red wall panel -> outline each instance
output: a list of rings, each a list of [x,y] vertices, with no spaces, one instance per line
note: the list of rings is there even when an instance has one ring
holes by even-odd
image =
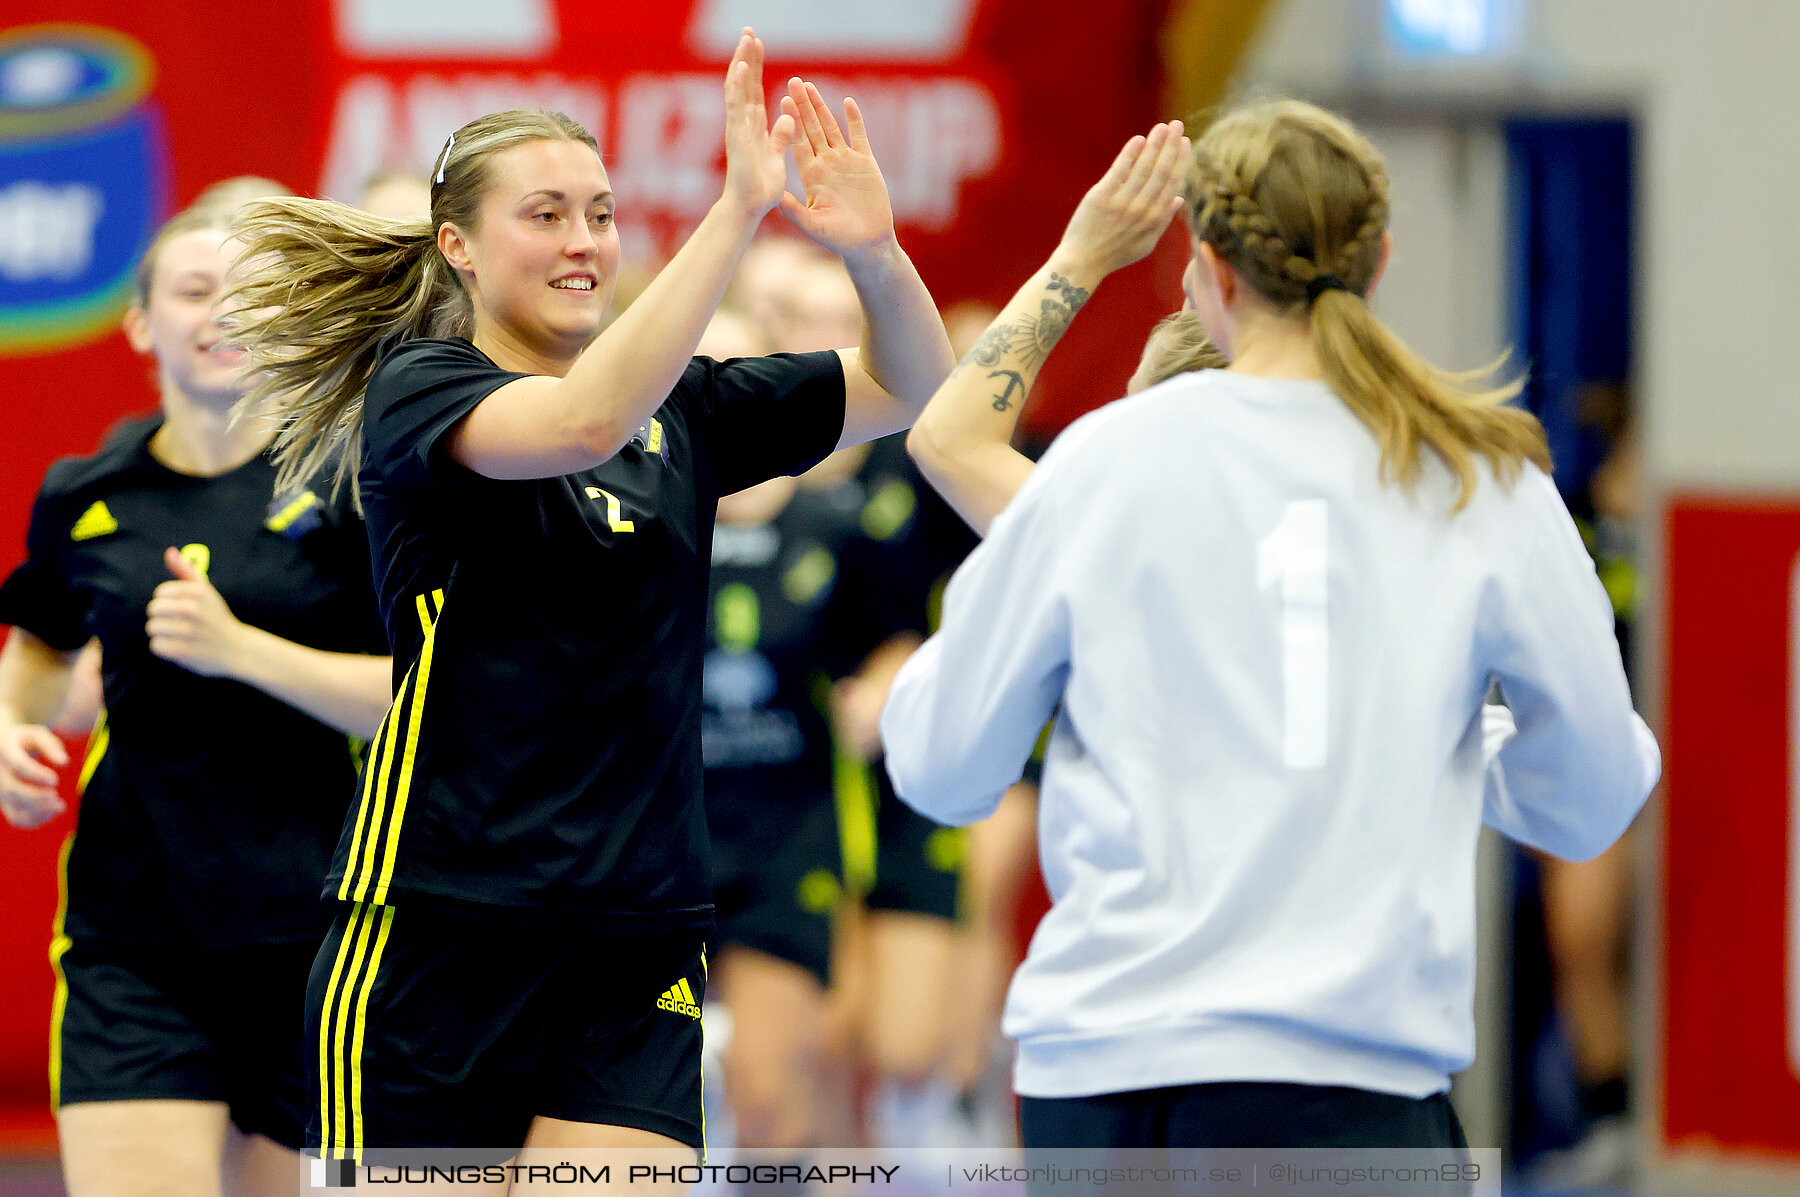
[[[1667,603],[1663,873],[1662,1008],[1660,1026],[1662,1145],[1667,1151],[1705,1150],[1800,1159],[1800,953],[1789,905],[1798,877],[1794,820],[1795,569],[1800,560],[1800,502],[1716,499],[1678,496],[1666,519]]]

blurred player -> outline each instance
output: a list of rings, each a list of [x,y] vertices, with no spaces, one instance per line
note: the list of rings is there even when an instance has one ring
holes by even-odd
[[[224,206],[190,210],[166,224],[143,259],[125,329],[132,346],[156,361],[162,412],[121,425],[97,454],[53,466],[33,508],[26,561],[0,586],[0,620],[15,626],[0,658],[0,805],[15,826],[38,827],[63,810],[54,787],[72,764],[43,724],[76,679],[78,652],[94,636],[103,647],[105,710],[77,776],[82,795],[78,831],[65,849],[65,890],[51,955],[59,977],[52,1027],[52,1085],[67,1184],[74,1197],[157,1191],[218,1195],[227,1154],[233,1193],[292,1192],[310,1103],[302,1038],[304,982],[326,922],[317,893],[355,784],[355,738],[371,734],[389,703],[389,660],[376,612],[362,522],[321,488],[276,491],[267,423],[227,419],[244,390],[242,354],[223,349],[216,315],[229,257]]]

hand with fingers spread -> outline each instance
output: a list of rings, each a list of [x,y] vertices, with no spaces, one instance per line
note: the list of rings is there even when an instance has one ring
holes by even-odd
[[[151,652],[192,672],[207,677],[234,676],[245,630],[211,582],[173,547],[165,551],[165,565],[174,577],[158,586],[148,606],[146,627]]]
[[[1155,246],[1180,206],[1180,184],[1192,148],[1180,121],[1156,125],[1147,136],[1134,136],[1125,146],[1105,174],[1083,197],[1068,225],[1058,251],[1058,258],[1104,275],[1144,258]]]
[[[796,78],[789,81],[789,94],[780,101],[784,116],[796,120],[799,132],[792,145],[806,197],[804,204],[791,194],[781,196],[781,211],[808,237],[839,256],[850,257],[893,240],[894,234],[893,214],[886,184],[872,151],[860,110],[853,99],[845,98],[845,124],[841,127],[815,85]]]
[[[0,720],[0,812],[11,825],[24,829],[32,829],[44,824],[67,808],[57,792],[58,770],[67,767],[70,761],[66,750],[57,736],[44,726]]]
[[[981,536],[1029,478],[1034,464],[1010,445],[1022,407],[1048,357],[1093,292],[1110,273],[1144,257],[1154,248],[1179,206],[1179,182],[1192,148],[1180,121],[1156,125],[1147,136],[1132,137],[1100,180],[1084,195],[1059,244],[1043,267],[1019,290],[929,402],[908,437],[907,449],[927,480]]]
[[[785,112],[770,127],[763,85],[764,46],[747,26],[734,53],[725,79],[727,167],[724,194],[750,216],[759,219],[783,199],[787,180],[786,153],[796,138],[796,119]]]

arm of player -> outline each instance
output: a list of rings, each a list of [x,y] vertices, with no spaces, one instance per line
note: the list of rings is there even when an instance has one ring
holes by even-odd
[[[1497,721],[1484,720],[1485,738],[1493,754],[1484,798],[1484,821],[1509,837],[1557,856],[1575,860],[1592,859],[1611,845],[1628,827],[1660,777],[1661,758],[1655,738],[1633,708],[1614,633],[1612,608],[1577,534],[1547,478],[1522,479],[1520,485],[1542,486],[1551,523],[1528,558],[1523,575],[1510,581],[1508,631],[1494,669],[1517,731],[1508,737]]]
[[[67,750],[46,725],[64,703],[79,653],[59,651],[25,629],[14,628],[0,652],[0,811],[12,825],[26,829],[39,827],[63,811],[66,805],[57,794],[58,771],[70,764]]]
[[[898,670],[923,642],[915,632],[900,632],[890,637],[870,652],[856,672],[838,681],[832,691],[832,713],[834,726],[842,746],[859,760],[870,761],[880,752],[880,717]]]
[[[392,662],[390,657],[325,651],[301,645],[237,620],[216,588],[172,547],[165,554],[165,563],[175,578],[158,586],[146,611],[150,652],[201,676],[227,678],[249,684],[337,730],[366,739],[373,736],[392,701]]]
[[[843,258],[865,315],[859,348],[839,350],[845,379],[845,421],[838,448],[856,445],[909,427],[952,366],[953,357],[942,321],[924,282],[896,239],[889,195],[855,100],[846,98],[842,127],[815,86],[793,78],[781,109],[798,123],[793,148],[806,202],[786,193],[781,200],[782,213],[812,240]]]
[[[79,737],[89,734],[95,726],[103,708],[103,686],[100,645],[96,637],[79,651],[71,667],[72,673],[64,699],[50,726],[60,736]]]
[[[946,592],[942,628],[899,669],[880,722],[887,767],[899,796],[920,812],[945,824],[965,825],[992,815],[1007,788],[1017,781],[1043,727],[1062,699],[1070,666],[1068,616],[1057,579],[1063,558],[1051,521],[1051,497],[1040,470],[957,573]]]
[[[1179,182],[1190,148],[1179,121],[1155,126],[1148,135],[1131,138],[1106,173],[1084,196],[1056,249],[1044,266],[1019,290],[928,403],[907,438],[908,451],[932,486],[982,535],[1031,473],[1032,462],[1010,445],[1021,411],[1046,359],[1096,286],[1113,272],[1144,257],[1154,248],[1179,206]]]
[[[583,352],[564,378],[541,376],[518,379],[496,389],[450,430],[445,442],[451,458],[479,474],[498,479],[548,478],[592,467],[612,457],[667,398],[689,361],[760,221],[784,194],[787,150],[795,130],[794,118],[784,113],[770,128],[762,84],[763,45],[746,30],[735,52],[725,81],[727,170],[724,192],[682,247],[634,303]]]

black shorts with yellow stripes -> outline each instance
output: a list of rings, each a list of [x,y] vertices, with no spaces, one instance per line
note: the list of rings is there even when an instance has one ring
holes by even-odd
[[[59,1108],[80,1103],[134,1100],[187,1100],[225,1103],[236,1126],[245,1133],[261,1134],[290,1149],[301,1148],[311,1099],[303,1038],[305,984],[317,949],[315,942],[224,948],[144,946],[85,940],[59,942],[54,958],[59,976],[52,1023],[51,1074],[53,1101]]]
[[[877,794],[875,880],[863,899],[868,909],[920,914],[954,920],[959,914],[965,849],[965,830],[940,826],[905,804],[894,791],[883,762],[876,761],[871,771]]]
[[[346,903],[316,957],[307,991],[307,1030],[317,1082],[310,1112],[307,1149],[326,1158],[380,1163],[382,1150],[447,1149],[516,1152],[536,1116],[641,1129],[702,1148],[700,1008],[706,979],[702,933],[696,930],[627,935],[596,930],[590,925],[522,923],[424,907]]]

